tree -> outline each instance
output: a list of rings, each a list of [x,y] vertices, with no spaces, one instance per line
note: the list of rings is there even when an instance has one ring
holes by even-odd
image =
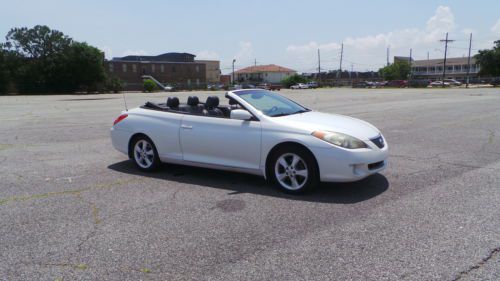
[[[6,63],[5,52],[1,50],[0,51],[0,94],[5,93],[6,93],[7,89],[7,86],[9,82],[8,72]]]
[[[293,85],[300,83],[306,83],[307,81],[308,80],[304,77],[297,74],[296,74],[286,77],[281,81],[284,87],[288,88]]]
[[[74,92],[79,90],[94,91],[104,84],[106,78],[104,69],[102,52],[96,48],[73,40],[59,31],[53,30],[46,26],[38,25],[32,28],[13,28],[7,34],[5,43],[1,44],[1,49],[5,52],[15,54],[16,59],[10,70],[12,80],[19,91],[31,93],[48,92]]]
[[[495,45],[492,50],[480,50],[477,55],[474,56],[481,69],[480,70],[479,75],[492,76],[500,76],[500,40],[494,41]]]
[[[403,80],[407,79],[410,72],[410,66],[408,62],[400,61],[399,61],[392,64],[379,69],[379,74],[386,80]]]

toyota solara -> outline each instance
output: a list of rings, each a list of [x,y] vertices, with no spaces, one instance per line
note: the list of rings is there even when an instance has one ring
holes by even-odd
[[[196,96],[189,96],[186,103],[181,104],[177,97],[169,97],[165,103],[146,102],[143,106],[123,112],[115,121],[111,131],[112,144],[117,150],[126,154],[140,170],[151,171],[159,167],[162,162],[242,172],[263,176],[288,193],[301,193],[312,189],[320,182],[346,182],[359,180],[385,169],[387,164],[388,147],[380,131],[372,125],[364,121],[341,115],[315,112],[289,99],[270,91],[257,89],[227,91],[228,105],[220,105],[218,96],[209,96],[203,104]]]

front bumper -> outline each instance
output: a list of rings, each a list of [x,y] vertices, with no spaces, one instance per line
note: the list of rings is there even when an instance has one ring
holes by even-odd
[[[373,144],[369,144],[370,148],[364,149],[344,149],[336,147],[326,148],[318,148],[314,147],[310,149],[316,158],[320,172],[320,180],[326,182],[350,182],[360,180],[368,176],[384,170],[387,167],[388,149],[387,143],[383,148],[379,148]]]

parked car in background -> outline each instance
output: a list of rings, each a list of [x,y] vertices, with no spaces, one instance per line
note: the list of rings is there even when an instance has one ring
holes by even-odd
[[[242,89],[255,89],[256,87],[254,85],[250,84],[236,84],[231,88],[235,90]]]
[[[430,87],[444,87],[442,86],[447,87],[451,85],[447,82],[439,81],[434,81],[429,84]]]
[[[392,81],[388,81],[386,85],[388,87],[392,87],[403,88],[408,87],[408,81],[406,80],[390,80]]]
[[[444,82],[450,84],[448,85],[457,86],[461,86],[462,84],[462,82],[460,82],[454,79],[444,79]]]
[[[378,88],[386,86],[387,82],[388,81],[378,81],[374,82],[373,86],[377,87]]]
[[[494,78],[496,79],[492,79],[489,84],[493,86],[494,87],[500,86],[500,78]]]
[[[353,82],[352,87],[353,88],[368,88],[372,86],[370,85],[365,81],[359,81],[357,82]]]
[[[306,84],[302,83],[298,83],[298,84],[293,85],[289,88],[292,89],[307,89],[310,87]]]
[[[311,81],[307,83],[308,87],[311,88],[317,88],[319,87],[318,83],[314,81]]]
[[[264,83],[257,85],[257,88],[268,90],[275,91],[273,90],[280,91],[281,89],[281,85],[279,84]]]

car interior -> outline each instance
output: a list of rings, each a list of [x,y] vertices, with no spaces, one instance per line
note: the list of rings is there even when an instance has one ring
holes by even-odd
[[[216,96],[209,96],[204,103],[200,103],[198,96],[189,96],[185,104],[181,104],[178,97],[168,97],[166,103],[154,103],[149,101],[141,108],[177,113],[206,116],[226,118],[230,118],[230,112],[235,109],[242,109],[241,105],[235,100],[229,97],[229,105],[219,105],[219,98]]]

